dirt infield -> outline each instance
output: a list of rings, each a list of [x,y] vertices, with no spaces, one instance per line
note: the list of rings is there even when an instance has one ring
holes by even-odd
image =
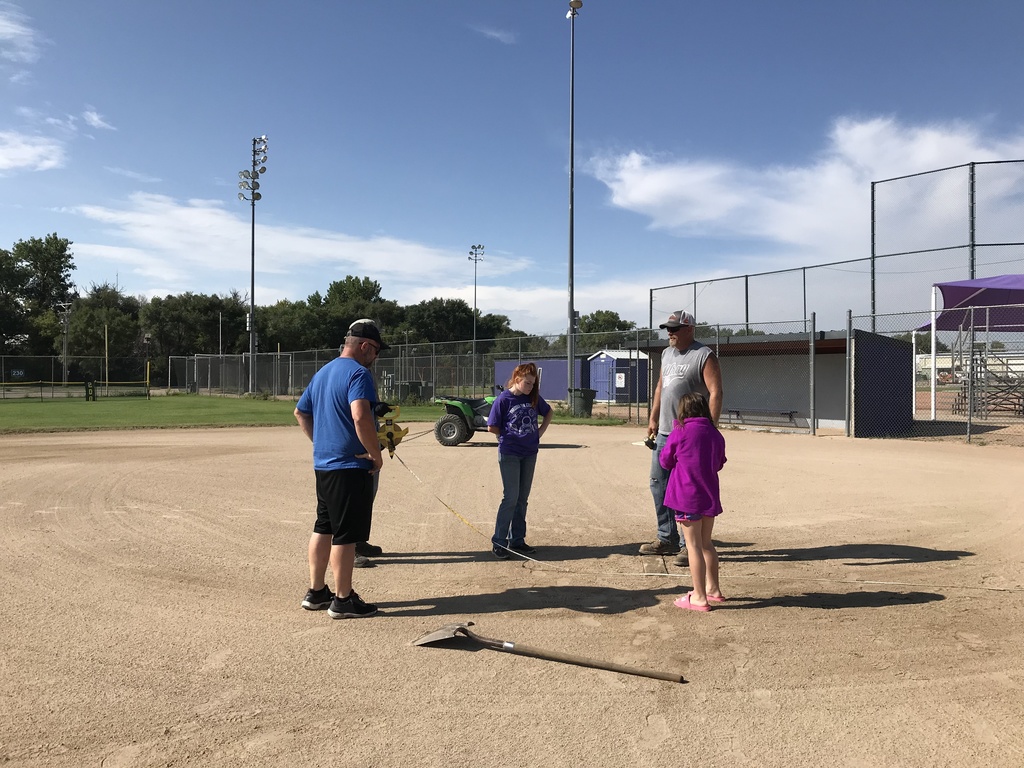
[[[313,497],[310,445],[296,428],[236,429],[53,434],[0,437],[0,638],[0,763],[6,766],[567,766],[908,766],[1024,764],[1024,448],[726,431],[729,463],[722,476],[726,512],[717,526],[726,603],[707,614],[680,611],[671,602],[688,587],[687,572],[663,558],[636,556],[637,545],[653,538],[654,521],[646,478],[650,456],[639,429],[553,425],[542,448],[528,521],[536,561],[496,562],[487,545],[501,488],[491,437],[444,449],[427,434],[402,443],[399,460],[386,461],[371,538],[387,552],[373,569],[356,570],[357,590],[382,608],[377,618],[341,621],[301,610]],[[463,643],[417,648],[410,641],[447,623],[467,620],[483,635],[628,665],[684,674],[685,685],[516,656]]]

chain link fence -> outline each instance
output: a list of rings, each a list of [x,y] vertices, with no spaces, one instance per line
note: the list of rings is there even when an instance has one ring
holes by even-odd
[[[842,366],[835,363],[829,373],[829,360],[821,361],[820,354],[825,336],[816,331],[814,314],[806,320],[759,323],[699,324],[694,335],[715,352],[720,364],[724,391],[720,424],[816,433],[819,427],[842,428],[844,415],[841,398],[827,396],[842,382]],[[816,387],[816,380],[826,377],[831,387]]]
[[[936,331],[933,355],[930,327],[931,313],[926,311],[851,317],[851,330],[871,330],[902,345],[908,365],[894,366],[875,377],[887,381],[888,396],[909,402],[909,413],[897,414],[893,422],[912,421],[912,426],[898,435],[919,438],[960,437],[970,442],[1002,443],[1024,445],[1024,332],[1003,329],[988,324],[986,307],[964,309],[964,321],[957,331]],[[872,371],[876,368],[870,352],[857,355],[857,363]],[[1024,305],[1007,307],[1018,310],[1024,317]],[[853,384],[855,392],[859,381],[855,369]]]
[[[732,276],[651,288],[649,324],[653,325],[680,308],[690,311],[700,321],[715,323],[742,315],[742,325],[769,321],[781,317],[809,317],[814,311],[820,328],[845,328],[845,309],[866,317],[905,311],[927,303],[929,286],[937,283],[980,278],[1024,271],[1024,219],[1020,215],[1020,200],[1024,192],[1024,160],[973,163],[874,182],[871,188],[870,256],[788,269]]]
[[[48,399],[86,396],[88,382],[90,395],[109,397],[118,396],[147,396],[149,391],[146,359],[136,357],[69,356],[65,359],[59,356],[32,356],[0,355],[0,399],[14,399],[25,398]]]
[[[815,433],[830,430],[857,437],[947,438],[1024,445],[1024,333],[988,326],[984,308],[966,311],[964,325],[957,331],[938,331],[932,359],[929,310],[871,315],[848,312],[844,329],[819,330],[814,312],[807,320],[699,324],[696,337],[715,351],[721,363],[725,391],[722,416],[723,425]],[[542,394],[559,409],[569,405],[565,335],[480,339],[473,341],[395,344],[373,365],[383,400],[403,404],[425,403],[444,396],[483,397],[505,385],[514,366],[526,361],[539,362]],[[592,415],[646,425],[666,338],[657,328],[578,335],[575,379],[592,395]],[[144,377],[145,359],[69,358],[67,385],[61,357],[0,356],[0,392],[4,398],[85,396],[84,377],[93,374],[99,394],[117,394],[115,382],[97,374],[106,368]],[[169,391],[225,396],[245,396],[249,386],[249,355],[200,355],[169,357]],[[253,376],[255,392],[268,397],[298,397],[318,369],[339,355],[337,348],[256,355]]]
[[[558,406],[567,399],[565,372],[568,368],[565,335],[525,336],[460,341],[395,344],[384,333],[392,348],[381,353],[373,367],[382,399],[399,404],[429,402],[438,396],[479,397],[496,393],[507,381],[511,368],[524,361],[545,361],[540,392]],[[578,380],[583,387],[595,387],[594,414],[615,418],[646,421],[648,370],[645,356],[637,351],[659,337],[657,331],[634,330],[577,335],[576,347]],[[172,356],[168,360],[168,390],[206,395],[240,396],[249,392],[249,355],[221,355]],[[339,355],[337,348],[255,355],[253,374],[253,392],[268,397],[298,397],[318,369]]]

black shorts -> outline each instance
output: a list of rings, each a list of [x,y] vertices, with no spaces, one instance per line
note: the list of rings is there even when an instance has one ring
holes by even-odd
[[[358,543],[369,540],[374,494],[374,476],[365,469],[342,469],[325,471],[315,470],[317,499],[316,522],[313,529],[315,533],[333,535],[333,545]]]

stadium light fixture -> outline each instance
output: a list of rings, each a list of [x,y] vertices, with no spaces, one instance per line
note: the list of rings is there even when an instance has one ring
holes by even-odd
[[[255,390],[256,343],[255,306],[255,203],[263,198],[259,191],[260,187],[259,179],[266,170],[268,144],[266,134],[252,139],[252,154],[251,169],[246,169],[239,172],[239,188],[244,191],[238,192],[238,199],[249,201],[251,205],[251,282],[249,295],[250,301],[250,308],[247,320],[247,327],[249,335],[249,370],[248,391],[251,395]]]
[[[477,313],[477,265],[483,258],[485,245],[480,244],[476,244],[471,246],[468,259],[474,262],[474,283],[473,306],[473,332],[472,355],[472,377],[473,395],[476,396],[476,365]]]

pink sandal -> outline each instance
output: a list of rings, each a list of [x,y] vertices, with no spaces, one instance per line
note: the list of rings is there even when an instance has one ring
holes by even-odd
[[[707,612],[711,610],[710,605],[698,605],[690,602],[690,592],[674,601],[674,605],[682,609],[687,609],[702,612]]]
[[[724,596],[716,596],[708,594],[706,597],[709,602],[722,603],[726,601],[726,597],[725,599]]]

